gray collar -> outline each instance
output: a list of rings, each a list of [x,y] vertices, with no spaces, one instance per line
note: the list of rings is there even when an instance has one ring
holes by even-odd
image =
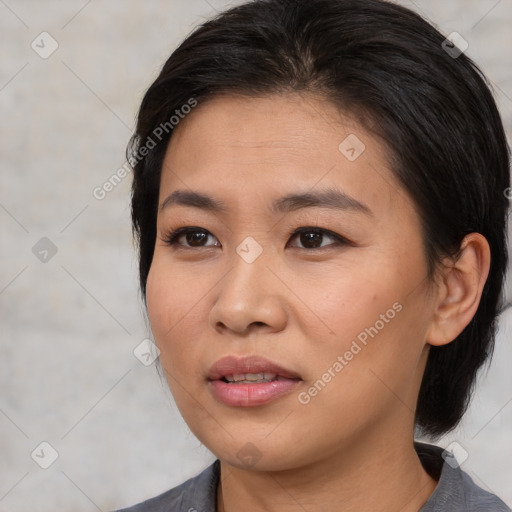
[[[512,512],[506,504],[496,496],[484,490],[475,484],[468,474],[463,471],[452,458],[443,455],[444,450],[439,447],[415,441],[414,446],[424,468],[438,483],[434,491],[428,500],[418,512]],[[119,512],[216,512],[217,492],[220,476],[220,460],[216,461],[197,476],[188,480],[179,486],[143,503]]]

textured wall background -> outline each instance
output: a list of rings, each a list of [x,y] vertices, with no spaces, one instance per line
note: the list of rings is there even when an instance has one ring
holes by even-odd
[[[132,246],[129,219],[129,175],[100,201],[92,193],[125,163],[124,151],[142,95],[173,48],[190,32],[194,25],[229,4],[222,0],[68,0],[0,0],[0,140],[1,162],[0,201],[0,316],[1,320],[0,401],[0,512],[104,511],[138,502],[176,485],[201,470],[213,457],[188,431],[154,365],[144,366],[132,351],[149,335],[138,297],[135,255]],[[498,494],[512,506],[512,372],[512,309],[502,316],[496,354],[462,426],[439,444],[457,442],[470,454],[462,466],[482,486]],[[403,3],[421,12],[447,34],[457,30],[469,43],[468,52],[492,79],[509,134],[512,130],[512,0],[418,0]]]

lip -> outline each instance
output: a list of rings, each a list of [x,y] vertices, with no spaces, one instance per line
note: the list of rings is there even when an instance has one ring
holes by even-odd
[[[263,405],[273,401],[287,394],[296,387],[302,379],[298,374],[262,357],[252,355],[243,357],[229,356],[220,359],[211,367],[208,373],[209,386],[215,399],[226,405],[238,407],[251,407]],[[241,374],[249,374],[270,373],[278,375],[278,380],[261,383],[242,384],[238,383],[228,383],[221,379],[228,375]]]
[[[285,378],[294,379],[301,379],[297,373],[287,369],[267,359],[257,356],[252,355],[242,357],[230,356],[224,357],[217,361],[210,369],[208,375],[208,380],[218,380],[228,375],[236,374],[259,373],[273,373]]]

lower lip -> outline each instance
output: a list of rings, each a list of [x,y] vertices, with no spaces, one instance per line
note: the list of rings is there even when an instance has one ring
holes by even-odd
[[[229,406],[246,407],[250,407],[262,405],[273,401],[287,394],[297,386],[300,381],[296,379],[283,379],[264,383],[242,384],[227,383],[221,380],[210,381],[210,385],[214,396],[217,400]]]

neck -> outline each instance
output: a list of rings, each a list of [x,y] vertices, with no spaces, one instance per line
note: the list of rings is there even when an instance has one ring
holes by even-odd
[[[237,468],[221,461],[221,477],[218,491],[217,508],[219,512],[233,512],[239,510],[246,512],[266,511],[295,512],[299,510],[317,511],[338,510],[345,512],[359,512],[363,510],[377,510],[381,512],[418,512],[438,484],[423,468],[414,448],[412,437],[395,431],[390,437],[373,441],[366,439],[356,447],[345,447],[326,459],[298,468],[281,471],[257,471]]]

